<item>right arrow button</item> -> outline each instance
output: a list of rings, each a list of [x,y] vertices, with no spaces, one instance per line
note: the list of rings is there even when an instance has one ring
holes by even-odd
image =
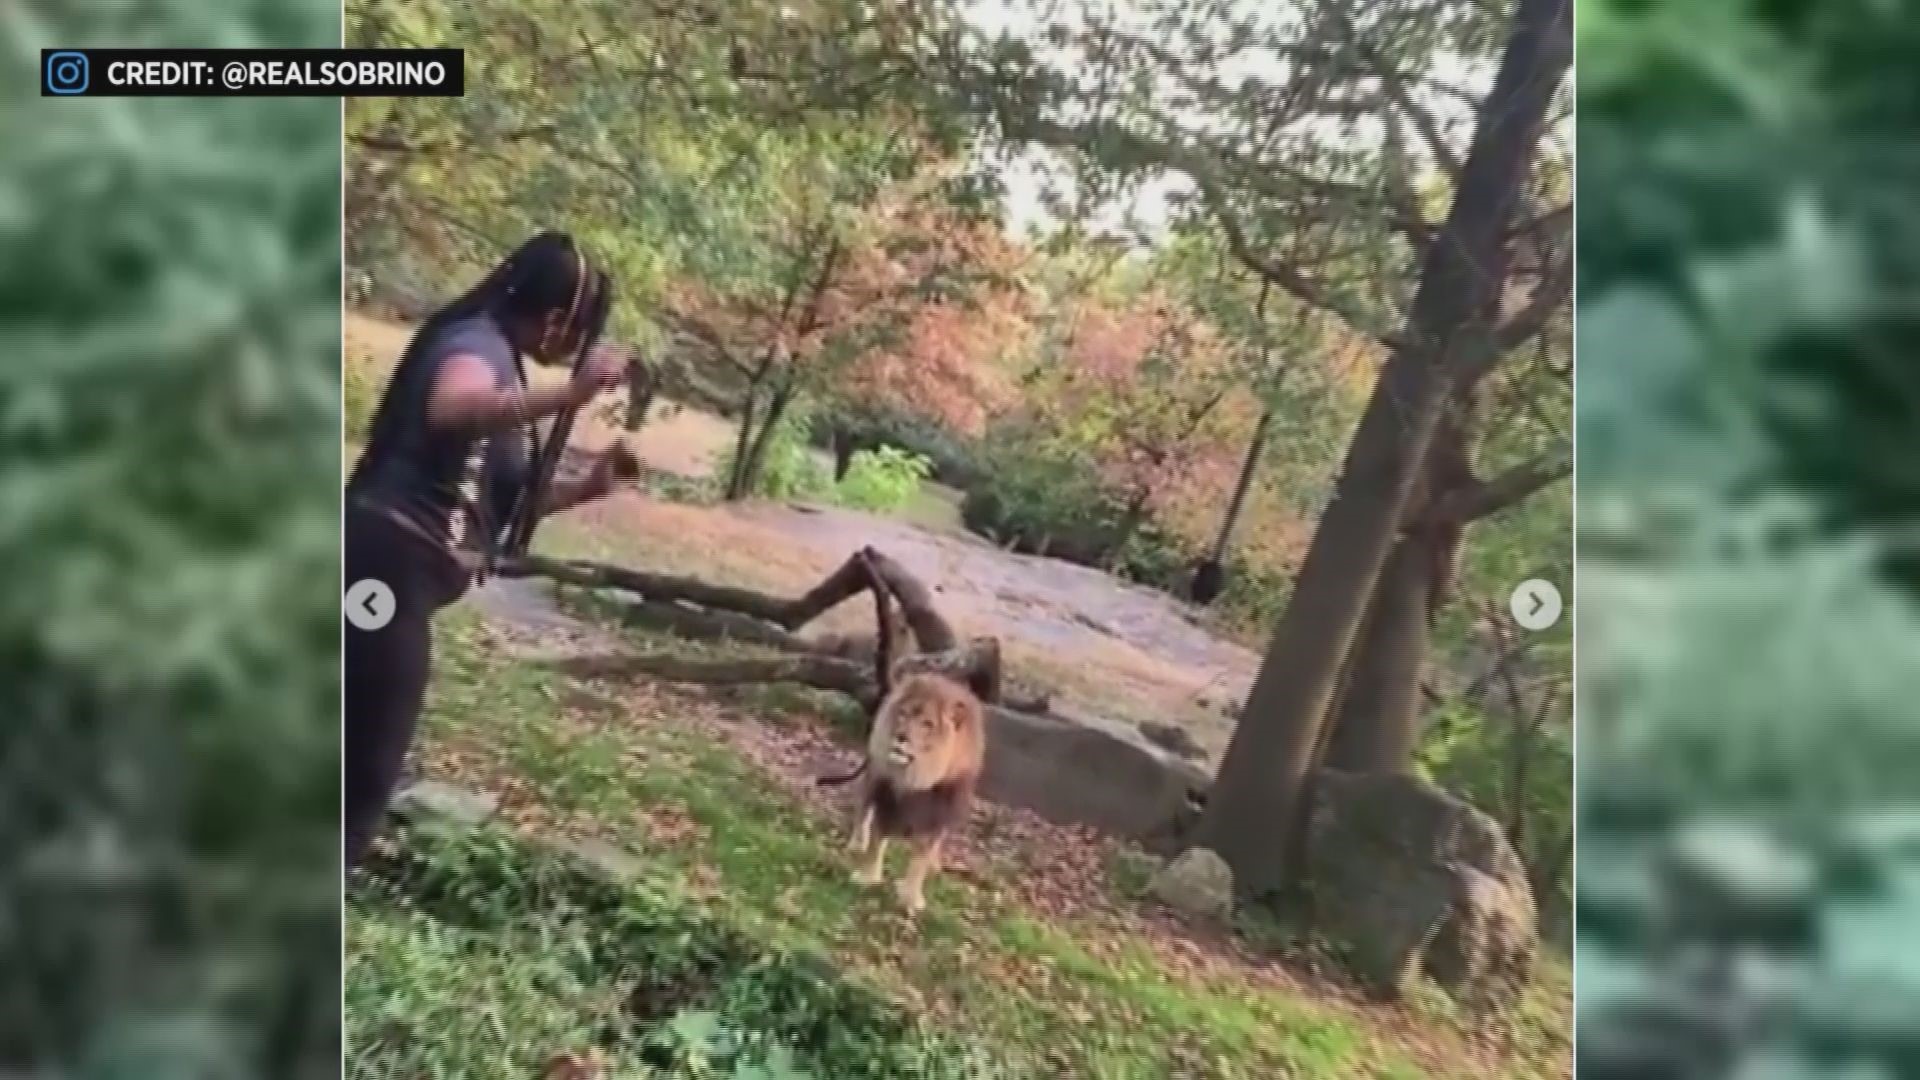
[[[1563,601],[1559,590],[1550,582],[1543,579],[1530,579],[1520,584],[1511,595],[1509,607],[1515,621],[1529,631],[1544,631],[1558,622],[1563,610]]]

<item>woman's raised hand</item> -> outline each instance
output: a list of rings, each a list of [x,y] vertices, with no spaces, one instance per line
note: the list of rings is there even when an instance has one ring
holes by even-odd
[[[602,344],[596,347],[573,376],[571,387],[577,403],[584,404],[602,392],[617,388],[625,382],[629,368],[636,362],[631,352],[622,346]]]
[[[616,482],[637,480],[641,472],[638,458],[622,443],[617,442],[598,456],[584,480],[583,496],[589,500],[603,497],[611,492]]]

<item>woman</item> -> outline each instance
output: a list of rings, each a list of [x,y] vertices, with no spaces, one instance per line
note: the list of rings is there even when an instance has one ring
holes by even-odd
[[[606,279],[589,265],[574,240],[549,231],[526,242],[472,290],[426,320],[402,356],[371,424],[369,441],[347,484],[344,536],[345,584],[372,578],[387,585],[395,600],[392,618],[377,630],[344,629],[344,696],[343,831],[347,867],[356,866],[379,825],[403,767],[422,707],[430,666],[431,616],[467,591],[479,556],[500,541],[530,465],[527,430],[533,421],[585,403],[622,383],[629,360],[616,349],[598,349],[563,386],[528,387],[520,360],[527,355],[546,366],[565,363],[578,349]],[[603,453],[585,477],[553,483],[541,513],[550,513],[607,494],[625,451]]]

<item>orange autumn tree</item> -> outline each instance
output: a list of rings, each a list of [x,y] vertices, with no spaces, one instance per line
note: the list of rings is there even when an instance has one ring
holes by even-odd
[[[1029,406],[1023,421],[1041,456],[1090,477],[1098,491],[1087,533],[1098,536],[1101,561],[1111,563],[1124,556],[1127,544],[1149,519],[1161,525],[1185,551],[1195,549],[1209,533],[1211,521],[1205,510],[1222,502],[1235,479],[1241,450],[1258,416],[1259,402],[1247,388],[1241,348],[1190,309],[1157,289],[1114,301],[1072,298],[1061,305],[1064,326],[1054,362],[1040,366],[1029,383]]]
[[[788,271],[780,288],[771,290],[734,283],[691,283],[670,292],[664,321],[747,379],[726,496],[741,499],[754,489],[771,436],[802,394],[839,406],[881,408],[918,416],[963,435],[979,434],[989,416],[1009,404],[1012,391],[1002,363],[1028,334],[1027,303],[1018,276],[1020,253],[991,223],[970,219],[938,201],[935,186],[923,181],[886,188],[870,207],[854,212],[820,207],[779,246]]]

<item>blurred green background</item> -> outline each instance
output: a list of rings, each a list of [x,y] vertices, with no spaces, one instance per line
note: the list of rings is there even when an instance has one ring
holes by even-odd
[[[335,0],[146,0],[140,3],[12,2],[0,13],[0,391],[0,847],[0,1073],[93,1078],[294,1078],[338,1075],[338,786],[339,102],[326,100],[41,100],[38,49],[86,45],[333,46],[340,40]]]
[[[1913,293],[1920,249],[1919,9],[1907,2],[1581,2],[1579,9],[1579,624],[1578,1054],[1581,1076],[1920,1076],[1920,579],[1913,556],[1920,497],[1920,315]]]

